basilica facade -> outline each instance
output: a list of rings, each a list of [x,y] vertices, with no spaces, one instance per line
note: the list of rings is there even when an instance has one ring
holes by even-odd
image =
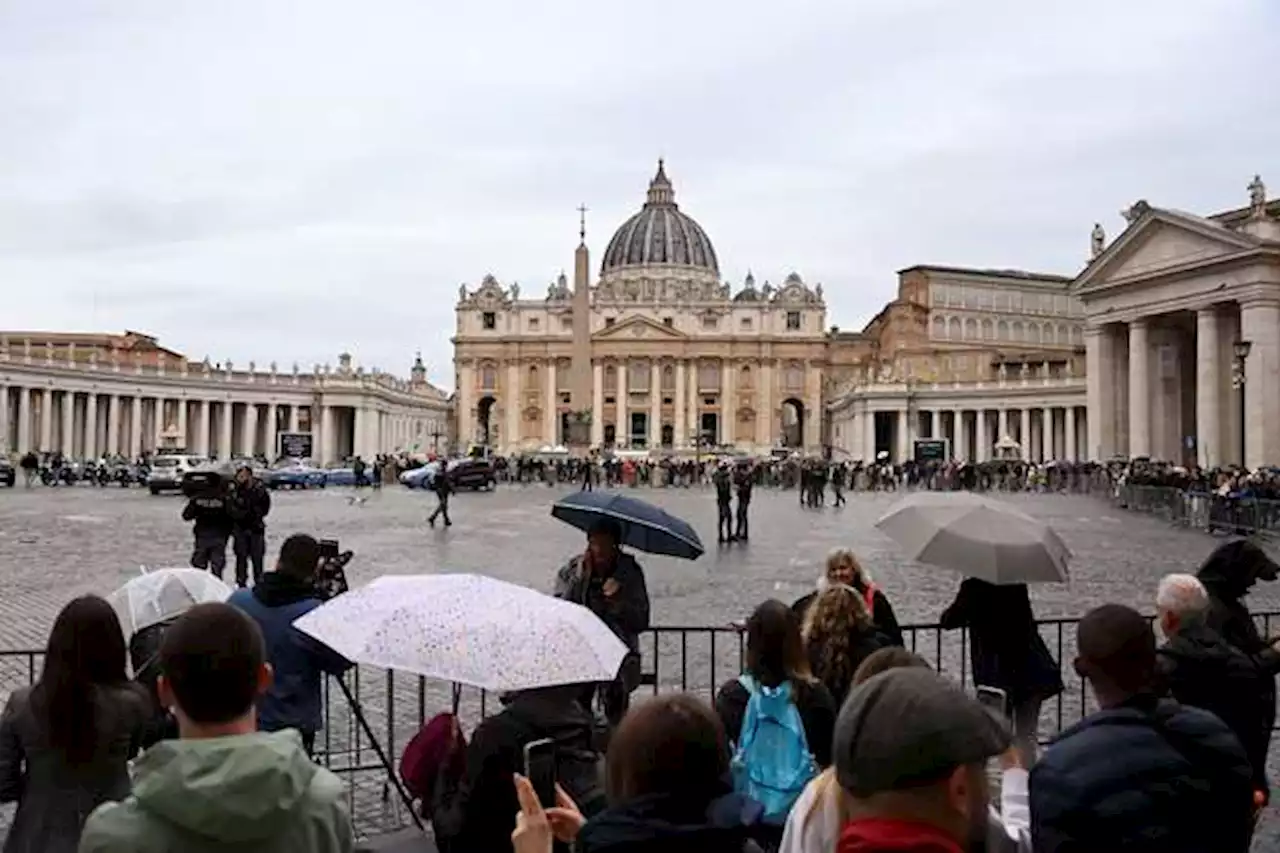
[[[1086,434],[1083,310],[1070,291],[1071,278],[1018,271],[916,266],[899,272],[896,297],[858,332],[829,325],[822,285],[810,285],[794,271],[772,283],[748,274],[739,287],[723,281],[713,244],[700,225],[679,208],[664,166],[660,162],[641,209],[618,228],[607,245],[598,272],[592,269],[585,239],[576,250],[573,283],[563,274],[542,293],[527,294],[488,275],[476,287],[460,287],[455,344],[458,443],[481,443],[507,454],[561,446],[681,452],[719,446],[757,455],[782,450],[862,459],[910,457],[915,439],[946,438],[954,457],[973,460],[993,458],[1001,445],[1031,459],[1081,458]]]

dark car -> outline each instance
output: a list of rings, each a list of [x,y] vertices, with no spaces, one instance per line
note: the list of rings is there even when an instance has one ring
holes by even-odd
[[[463,488],[476,489],[492,489],[496,484],[495,468],[489,460],[469,458],[450,463],[447,469],[447,473],[453,486],[459,489]]]
[[[0,485],[4,485],[10,487],[14,487],[16,480],[16,470],[12,464],[7,458],[0,456]]]

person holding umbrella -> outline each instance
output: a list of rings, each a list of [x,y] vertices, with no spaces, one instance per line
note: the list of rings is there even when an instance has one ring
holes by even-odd
[[[631,692],[640,684],[639,635],[650,627],[650,602],[643,570],[634,558],[621,550],[622,526],[617,520],[602,515],[588,528],[587,547],[583,554],[572,557],[557,573],[554,596],[582,605],[599,617],[627,646],[628,652],[616,679],[602,686],[605,715],[611,726],[615,726],[626,712]]]

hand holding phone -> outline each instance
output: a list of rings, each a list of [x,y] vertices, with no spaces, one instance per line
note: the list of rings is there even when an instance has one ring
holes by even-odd
[[[997,688],[979,685],[976,689],[976,698],[983,706],[996,713],[1003,719],[1008,720],[1010,715],[1009,701],[1006,691]]]
[[[555,743],[554,739],[542,739],[526,743],[523,750],[524,764],[524,774],[532,786],[543,808],[551,808],[557,806],[556,787],[557,781]]]

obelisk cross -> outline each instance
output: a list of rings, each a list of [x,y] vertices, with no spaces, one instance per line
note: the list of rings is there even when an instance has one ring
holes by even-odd
[[[585,241],[585,216],[589,209],[583,204],[577,209],[580,214],[580,239]]]

